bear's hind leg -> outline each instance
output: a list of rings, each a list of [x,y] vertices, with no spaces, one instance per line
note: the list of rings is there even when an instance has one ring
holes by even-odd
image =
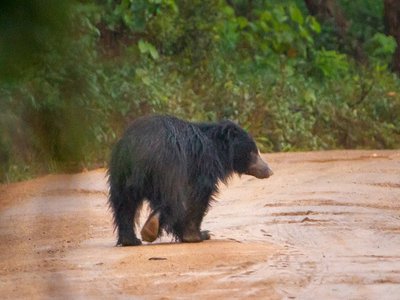
[[[140,206],[140,201],[131,197],[129,197],[123,201],[118,209],[115,214],[115,220],[116,226],[118,230],[118,240],[117,245],[124,246],[131,246],[142,245],[141,240],[136,237],[134,220],[137,210]]]
[[[160,226],[160,211],[156,210],[156,211],[152,212],[148,218],[141,231],[141,235],[142,239],[143,240],[147,242],[153,242],[160,234],[161,227]]]

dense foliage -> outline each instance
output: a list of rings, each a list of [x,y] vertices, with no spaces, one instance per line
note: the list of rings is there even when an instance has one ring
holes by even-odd
[[[280,151],[349,148],[392,148],[400,146],[400,80],[387,68],[396,47],[394,39],[383,34],[382,5],[376,0],[356,1],[340,1],[352,22],[346,39],[339,39],[332,24],[319,22],[309,15],[303,1],[183,0],[106,0],[71,2],[67,5],[54,6],[52,1],[27,1],[35,13],[15,14],[22,9],[20,1],[6,1],[0,20],[3,35],[0,59],[0,67],[10,71],[2,74],[0,89],[0,181],[18,180],[37,173],[59,170],[75,170],[105,164],[112,144],[129,121],[141,115],[151,113],[168,113],[192,120],[215,120],[227,118],[237,121],[254,135],[262,151]],[[13,39],[22,44],[27,35],[32,41],[12,51],[3,46]],[[353,51],[358,46],[366,55],[359,61]],[[32,21],[20,24],[19,18]]]

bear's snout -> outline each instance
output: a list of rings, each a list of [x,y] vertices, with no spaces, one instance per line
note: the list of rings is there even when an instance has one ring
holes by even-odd
[[[248,175],[250,175],[260,179],[268,178],[273,175],[273,172],[269,167],[267,163],[263,161],[259,154],[252,154],[253,158],[251,163],[246,173]]]

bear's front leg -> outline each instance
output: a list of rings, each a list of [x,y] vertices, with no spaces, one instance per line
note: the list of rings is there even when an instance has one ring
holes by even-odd
[[[194,222],[190,222],[186,227],[183,234],[182,239],[183,242],[189,242],[191,243],[196,242],[200,242],[204,240],[208,240],[211,238],[210,234],[211,233],[207,230],[200,231],[199,226]]]
[[[200,229],[203,218],[207,212],[210,200],[210,196],[211,192],[207,193],[205,197],[201,197],[200,200],[191,201],[191,205],[188,210],[185,219],[183,228],[182,242],[200,242],[204,240],[210,240],[210,232],[206,230],[201,231]]]
[[[186,225],[186,227],[184,230],[182,237],[182,242],[192,243],[199,242],[200,242],[204,239],[202,239],[200,230],[197,227],[192,221],[190,224]]]
[[[210,231],[206,230],[204,230],[200,231],[200,232],[202,240],[210,240],[211,238]]]

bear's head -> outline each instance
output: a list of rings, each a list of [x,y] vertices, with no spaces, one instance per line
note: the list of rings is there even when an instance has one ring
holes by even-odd
[[[222,127],[221,136],[227,145],[229,150],[229,156],[232,168],[235,173],[251,175],[260,179],[269,177],[274,174],[266,162],[263,161],[253,138],[244,130],[232,121],[224,121],[219,125]]]

